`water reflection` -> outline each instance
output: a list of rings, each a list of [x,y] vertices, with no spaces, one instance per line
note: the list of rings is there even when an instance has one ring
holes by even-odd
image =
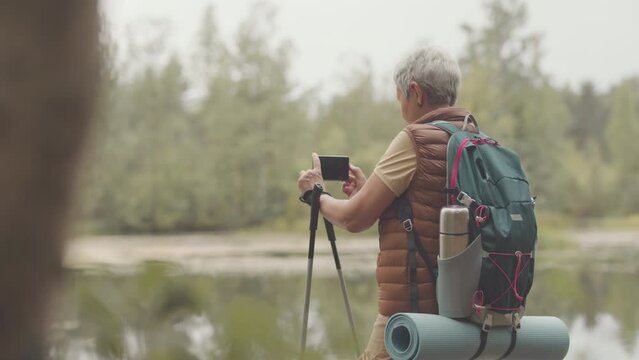
[[[117,274],[105,270],[69,271],[59,319],[50,332],[53,343],[51,354],[54,359],[272,359],[296,359],[299,349],[305,277],[301,275],[205,275],[184,273],[181,268],[167,263],[147,262],[133,274]],[[639,310],[635,303],[639,296],[638,271],[626,272],[593,271],[593,263],[583,261],[565,269],[544,268],[536,273],[535,283],[529,298],[528,314],[552,314],[561,318],[571,327],[571,347],[568,359],[597,359],[604,356],[617,359],[639,359]],[[352,359],[354,355],[352,340],[336,276],[313,278],[309,338],[309,359]],[[346,279],[359,339],[365,344],[376,313],[376,286],[373,275],[347,275]]]

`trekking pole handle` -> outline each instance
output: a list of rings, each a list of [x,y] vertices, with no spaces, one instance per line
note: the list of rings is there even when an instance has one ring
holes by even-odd
[[[309,230],[314,231],[317,229],[317,225],[318,221],[320,206],[319,199],[323,191],[323,187],[319,184],[316,183],[313,188],[312,192],[311,209],[311,218],[310,223]]]

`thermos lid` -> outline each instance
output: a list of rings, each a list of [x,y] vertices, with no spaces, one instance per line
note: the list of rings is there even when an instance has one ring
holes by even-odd
[[[467,207],[456,205],[446,206],[441,209],[440,220],[440,233],[447,234],[464,234],[468,232],[469,213]]]

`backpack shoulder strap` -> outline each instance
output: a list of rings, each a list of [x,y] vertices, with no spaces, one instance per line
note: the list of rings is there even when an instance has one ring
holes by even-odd
[[[458,127],[447,121],[437,120],[429,123],[428,124],[435,126],[445,131],[449,134],[452,135],[460,130]]]
[[[397,215],[403,227],[407,234],[409,258],[409,274],[410,290],[411,312],[418,312],[418,297],[416,267],[417,269],[416,258],[416,251],[422,257],[433,280],[436,285],[437,275],[437,271],[431,263],[426,249],[424,248],[414,227],[412,209],[405,192],[400,197],[396,199],[393,205]]]
[[[479,126],[476,120],[473,115],[469,113],[464,117],[464,121],[461,130],[451,123],[447,121],[438,120],[430,122],[429,124],[433,125],[447,132],[452,136],[455,133],[459,131],[467,131],[469,122],[474,124],[477,133],[480,133]]]

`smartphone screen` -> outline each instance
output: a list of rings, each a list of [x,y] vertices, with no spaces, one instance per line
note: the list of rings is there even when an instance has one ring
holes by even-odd
[[[348,179],[349,171],[349,158],[346,156],[319,156],[321,165],[322,176],[324,180],[334,180],[345,181]]]

